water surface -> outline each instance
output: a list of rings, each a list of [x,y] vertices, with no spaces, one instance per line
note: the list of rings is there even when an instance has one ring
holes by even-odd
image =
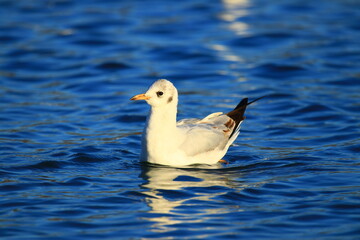
[[[209,1],[205,0],[169,2],[164,0],[128,1],[94,0],[90,1],[22,1],[0,0],[0,7],[0,210],[0,235],[5,239],[199,239],[358,239],[360,235],[360,166],[359,161],[360,103],[360,21],[359,2],[348,0],[291,1],[239,0]],[[157,78],[167,78],[175,84],[180,93],[179,118],[202,117],[213,112],[230,110],[244,97],[254,98],[268,96],[249,107],[240,135],[225,157],[229,164],[213,167],[174,168],[140,164],[138,160],[140,149],[140,136],[148,109],[145,103],[128,101],[131,96],[143,92]]]

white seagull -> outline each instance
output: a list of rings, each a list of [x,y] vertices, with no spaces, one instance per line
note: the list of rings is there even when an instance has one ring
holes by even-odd
[[[129,100],[145,100],[151,107],[142,136],[142,148],[140,160],[149,162],[155,164],[174,166],[183,166],[195,164],[204,164],[211,165],[220,162],[227,162],[221,158],[226,154],[229,147],[239,135],[240,125],[245,118],[244,113],[248,105],[254,102],[258,99],[248,103],[248,98],[244,98],[233,110],[225,114],[218,112],[209,115],[202,119],[186,119],[176,122],[177,113],[178,95],[177,90],[171,82],[165,79],[161,79],[154,82],[145,93],[134,96]]]

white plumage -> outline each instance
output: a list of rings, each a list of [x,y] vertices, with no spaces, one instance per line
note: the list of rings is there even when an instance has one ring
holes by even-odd
[[[145,100],[151,107],[142,136],[142,149],[140,159],[151,163],[174,166],[182,166],[194,164],[217,164],[226,153],[229,147],[238,136],[241,122],[245,119],[244,114],[247,105],[249,104],[245,97],[234,110],[226,114],[219,112],[211,114],[202,119],[186,119],[176,122],[178,98],[178,94],[177,90],[171,82],[164,79],[160,79],[152,84],[146,93],[137,95],[131,98],[131,100]]]

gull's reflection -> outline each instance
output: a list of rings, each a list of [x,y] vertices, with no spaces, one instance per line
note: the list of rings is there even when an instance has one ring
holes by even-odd
[[[144,192],[147,196],[146,201],[150,208],[149,215],[146,219],[154,223],[152,230],[158,232],[168,231],[173,228],[178,223],[189,223],[200,222],[205,220],[198,215],[203,216],[209,214],[217,214],[229,212],[229,208],[220,204],[216,197],[225,194],[230,191],[234,191],[235,188],[240,191],[239,186],[235,186],[231,178],[231,174],[227,173],[218,166],[211,167],[216,169],[193,168],[174,168],[161,166],[147,165],[143,165],[142,178],[147,181],[141,186],[148,191]],[[211,207],[204,207],[204,205],[209,206]]]

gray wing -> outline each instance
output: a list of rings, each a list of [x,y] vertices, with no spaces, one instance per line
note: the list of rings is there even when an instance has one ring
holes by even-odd
[[[180,146],[180,149],[184,151],[188,156],[194,156],[201,153],[217,150],[222,150],[229,145],[229,138],[235,127],[235,122],[229,117],[220,113],[213,113],[201,120],[197,119],[196,122],[194,119],[190,120],[180,121],[180,124],[178,124],[178,128],[183,132],[185,137],[184,140]]]

